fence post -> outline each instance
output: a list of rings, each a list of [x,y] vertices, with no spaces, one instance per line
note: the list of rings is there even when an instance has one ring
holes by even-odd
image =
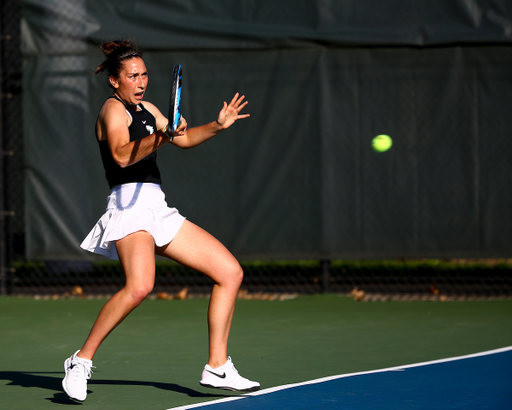
[[[329,260],[320,260],[321,264],[322,282],[322,292],[324,293],[328,293],[330,285],[330,281],[331,277],[330,272],[331,261]]]
[[[19,44],[14,38],[18,39],[16,32],[20,27],[21,16],[19,2],[11,0],[3,0],[0,5],[0,294],[5,295],[11,292],[12,274],[13,270],[10,266],[12,257],[11,252],[10,229],[9,218],[15,213],[6,209],[11,206],[8,202],[8,177],[6,156],[13,156],[13,151],[7,149],[9,138],[8,123],[12,123],[11,119],[7,119],[9,108],[12,104],[13,90],[13,66],[21,65],[21,60],[12,62],[12,48]]]
[[[0,93],[0,176],[0,295],[7,295],[7,278],[6,255],[6,226],[5,222],[6,214],[4,208],[4,192],[5,180],[3,151],[4,147],[4,140],[3,136],[4,132],[4,126],[5,122],[3,116],[3,110],[5,94],[4,66],[3,49],[4,51],[3,43],[6,39],[5,37],[3,21],[0,21]]]

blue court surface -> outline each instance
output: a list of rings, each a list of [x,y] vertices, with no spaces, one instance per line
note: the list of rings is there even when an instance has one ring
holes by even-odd
[[[248,394],[199,404],[178,407],[171,410],[199,409],[220,410],[249,409],[253,410],[294,409],[432,409],[495,409],[512,410],[512,347],[500,349],[466,356],[390,368],[373,371],[334,376],[302,383],[271,388]]]

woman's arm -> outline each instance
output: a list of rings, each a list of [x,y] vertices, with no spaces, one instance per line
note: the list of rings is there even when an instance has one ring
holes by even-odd
[[[244,100],[246,96],[240,96],[237,92],[229,104],[224,102],[223,107],[219,113],[217,120],[204,125],[187,129],[187,123],[184,119],[182,124],[174,134],[175,136],[172,143],[177,146],[185,149],[194,147],[206,141],[216,135],[221,131],[228,128],[239,119],[247,118],[251,114],[240,114],[240,112],[249,102]],[[149,108],[157,120],[157,127],[162,128],[168,123],[167,119],[152,104]]]
[[[98,121],[98,136],[100,140],[107,140],[114,160],[122,169],[139,161],[170,141],[167,136],[161,129],[167,125],[168,121],[154,105],[148,102],[144,102],[144,106],[148,109],[155,118],[157,129],[155,133],[136,141],[130,141],[129,131],[130,119],[122,103],[113,99],[108,99],[102,109]],[[171,143],[181,148],[192,148],[206,141],[216,135],[221,131],[228,128],[239,119],[247,118],[251,114],[240,114],[240,112],[248,103],[243,96],[236,93],[229,105],[225,102],[218,116],[217,120],[207,124],[189,129],[185,118],[176,131],[171,134],[175,137]]]
[[[102,108],[98,120],[98,138],[101,140],[107,140],[113,158],[118,165],[123,168],[133,164],[139,161],[147,156],[169,141],[167,136],[160,130],[148,136],[136,141],[130,141],[129,131],[130,119],[122,103],[113,99],[109,99]],[[184,135],[184,127],[180,127],[174,135]]]

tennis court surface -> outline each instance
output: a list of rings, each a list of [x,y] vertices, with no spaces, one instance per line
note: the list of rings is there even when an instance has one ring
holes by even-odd
[[[478,354],[406,366],[402,366],[374,371],[336,376],[309,382],[267,389],[262,391],[233,398],[223,399],[203,405],[183,406],[172,410],[202,409],[217,410],[250,409],[254,410],[277,409],[399,409],[421,408],[428,409],[512,409],[512,347]]]
[[[198,382],[203,367],[207,360],[206,298],[168,301],[147,300],[111,334],[94,358],[95,371],[89,383],[89,396],[84,404],[70,402],[62,390],[63,360],[80,347],[105,299],[69,299],[47,300],[7,297],[0,297],[0,409],[51,409],[82,405],[90,409],[152,409],[159,410],[201,407],[217,410],[226,408],[271,409],[349,408],[512,409],[511,389],[512,300],[433,302],[355,302],[352,298],[338,295],[300,296],[288,301],[241,300],[237,304],[230,342],[229,354],[242,375],[262,383],[262,391],[243,396],[201,387]]]

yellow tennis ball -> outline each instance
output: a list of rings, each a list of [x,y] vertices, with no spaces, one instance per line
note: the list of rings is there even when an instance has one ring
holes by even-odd
[[[372,146],[375,151],[380,152],[384,152],[390,149],[392,145],[392,139],[387,135],[377,135],[372,141]]]

